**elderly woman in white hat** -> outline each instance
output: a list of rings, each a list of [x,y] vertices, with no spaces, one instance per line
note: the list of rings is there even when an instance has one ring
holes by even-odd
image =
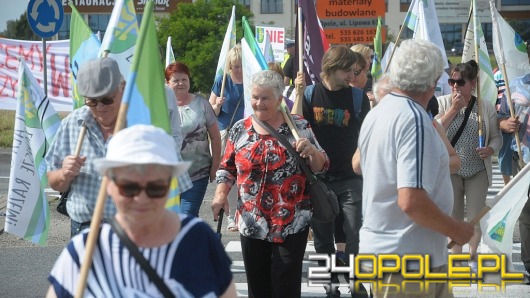
[[[117,212],[111,224],[102,224],[87,283],[86,295],[98,297],[163,297],[236,297],[236,292],[230,268],[231,262],[217,237],[208,225],[198,218],[175,213],[165,209],[171,177],[187,170],[189,163],[177,160],[173,138],[161,129],[146,125],[136,125],[120,131],[109,141],[106,157],[95,161],[95,168],[110,179],[107,189],[116,206]],[[88,230],[72,238],[57,260],[48,278],[51,284],[47,297],[58,297],[72,296],[75,292],[79,279],[80,261],[85,252],[85,246]],[[128,238],[133,242],[128,244],[123,237]],[[142,266],[141,258],[148,262]],[[136,248],[140,253],[135,256]]]

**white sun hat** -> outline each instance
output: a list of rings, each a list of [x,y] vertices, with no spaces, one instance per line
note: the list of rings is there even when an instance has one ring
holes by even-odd
[[[95,167],[100,173],[105,174],[108,169],[133,165],[153,164],[164,165],[173,167],[173,175],[178,176],[185,172],[191,164],[191,162],[179,160],[177,156],[174,139],[162,129],[151,125],[145,125],[142,124],[129,127],[119,131],[111,138],[108,144],[106,157],[94,160]]]

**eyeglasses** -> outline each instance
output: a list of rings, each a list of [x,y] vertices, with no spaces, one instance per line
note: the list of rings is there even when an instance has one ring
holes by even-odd
[[[456,80],[452,79],[448,79],[448,83],[450,86],[454,86],[455,84],[455,83],[459,86],[461,87],[465,85],[466,83],[467,82],[463,79]]]
[[[103,105],[110,105],[114,103],[114,97],[106,97],[104,98],[95,99],[89,98],[85,98],[85,105],[87,105],[89,107],[96,107],[100,101]]]
[[[128,197],[133,197],[139,195],[141,191],[145,191],[148,197],[156,199],[164,197],[168,192],[170,185],[168,180],[168,184],[161,184],[157,182],[148,182],[145,187],[140,185],[141,184],[131,182],[119,183],[115,180],[114,181],[115,185],[117,186],[121,195]]]

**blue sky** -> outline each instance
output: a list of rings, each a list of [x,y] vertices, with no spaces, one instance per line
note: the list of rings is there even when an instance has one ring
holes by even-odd
[[[27,7],[29,0],[0,0],[0,33],[6,29],[6,24],[8,20],[14,20],[18,18],[23,14]]]

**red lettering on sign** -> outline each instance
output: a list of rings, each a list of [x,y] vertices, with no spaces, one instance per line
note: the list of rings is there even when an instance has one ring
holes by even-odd
[[[38,48],[38,45],[34,44],[32,45],[31,45],[28,52],[25,52],[25,48],[23,45],[19,45],[19,56],[25,61],[27,65],[32,66],[32,69],[35,62],[36,57],[37,59],[35,52],[35,48]]]
[[[270,35],[269,36],[271,43],[284,43],[284,32],[280,31],[275,31],[277,30],[272,31],[266,30],[266,33]]]
[[[12,76],[6,75],[0,75],[0,97],[16,98],[15,97],[15,91],[16,89],[12,86],[16,86],[19,80],[13,80]]]
[[[58,96],[61,88],[63,89],[63,97],[69,97],[69,91],[68,87],[69,79],[68,71],[64,72],[58,72],[55,59],[56,54],[52,54],[51,59],[52,79],[52,96]],[[64,66],[67,71],[68,69],[68,63],[67,59],[64,59],[65,64]]]
[[[18,62],[17,55],[15,54],[17,51],[17,47],[14,45],[7,45],[5,50],[6,56],[5,67],[12,70],[17,70],[18,68]]]

